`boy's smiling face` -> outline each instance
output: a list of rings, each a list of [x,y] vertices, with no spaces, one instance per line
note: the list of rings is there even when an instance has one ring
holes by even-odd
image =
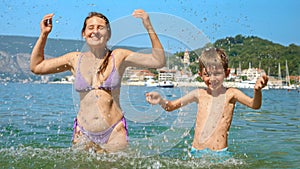
[[[221,87],[223,83],[224,79],[226,76],[224,70],[224,69],[221,64],[219,65],[210,65],[205,67],[207,68],[203,68],[199,73],[199,75],[201,78],[205,83],[210,90],[215,90]]]

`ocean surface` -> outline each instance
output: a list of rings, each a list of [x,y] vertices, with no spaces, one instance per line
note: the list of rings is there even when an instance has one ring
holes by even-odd
[[[121,86],[121,105],[128,123],[130,146],[126,152],[111,154],[96,154],[92,152],[75,150],[71,148],[73,120],[78,109],[78,96],[73,90],[73,86],[69,84],[38,84],[0,83],[0,168],[173,168],[278,168],[300,168],[300,93],[296,90],[289,91],[283,90],[263,90],[263,104],[260,110],[253,110],[238,103],[235,110],[231,128],[229,133],[228,150],[232,153],[231,157],[221,160],[212,156],[208,156],[204,158],[192,158],[189,154],[193,137],[193,129],[196,113],[196,105],[192,104],[177,111],[166,113],[160,107],[147,104],[144,97],[145,93],[154,90],[160,93],[169,99],[176,99],[194,88],[181,87],[169,89],[157,88],[149,88],[142,86]],[[241,89],[248,95],[252,96],[253,89]]]

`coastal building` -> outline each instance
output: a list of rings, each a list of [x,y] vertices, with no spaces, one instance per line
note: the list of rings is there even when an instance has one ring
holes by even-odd
[[[154,78],[157,76],[150,71],[146,69],[141,69],[133,68],[129,67],[131,68],[127,68],[125,72],[123,77],[123,81],[136,82],[140,82],[145,80],[145,78],[149,78],[150,77]]]
[[[230,72],[229,76],[225,79],[228,81],[232,81],[236,80],[238,76],[237,75],[235,72],[236,72],[236,69],[234,68],[230,68]]]
[[[176,72],[176,70],[168,69],[160,69],[159,72],[158,77],[158,81],[174,81],[174,77],[176,76],[174,76]]]
[[[194,80],[192,73],[190,70],[189,66],[190,64],[190,58],[188,49],[186,49],[184,53],[183,59],[181,61],[183,64],[183,66],[180,71],[178,68],[178,66],[175,66],[174,69],[175,70],[174,77],[174,81],[179,82],[190,82]]]
[[[185,65],[190,65],[190,59],[188,50],[186,49],[184,53],[183,62]]]
[[[241,76],[245,77],[247,78],[245,79],[250,81],[258,79],[261,75],[266,73],[263,69],[257,68],[253,68],[251,67],[251,63],[249,63],[249,68],[247,69],[242,70],[240,75],[239,73],[238,76],[242,77]]]

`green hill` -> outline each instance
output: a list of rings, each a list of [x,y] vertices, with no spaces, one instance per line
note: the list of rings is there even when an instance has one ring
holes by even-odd
[[[251,63],[253,67],[259,67],[259,66],[267,72],[270,70],[269,72],[271,76],[278,76],[278,66],[279,62],[281,66],[282,77],[286,75],[286,71],[285,62],[287,60],[289,72],[289,75],[300,75],[300,46],[292,44],[288,46],[284,46],[276,43],[253,36],[245,37],[241,35],[238,35],[234,37],[228,37],[224,39],[217,40],[214,44],[214,46],[222,48],[225,50],[229,57],[229,61],[230,67],[238,67],[240,62],[242,69],[248,68],[249,63]]]
[[[278,77],[278,65],[280,62],[281,71],[281,75],[284,77],[286,74],[286,70],[285,61],[287,60],[289,72],[289,75],[292,76],[300,75],[300,46],[293,44],[286,46],[280,45],[267,40],[262,39],[258,37],[253,36],[245,37],[241,35],[238,35],[234,37],[225,37],[227,38],[217,40],[214,44],[208,44],[208,46],[213,46],[224,49],[227,54],[229,58],[229,68],[238,68],[240,63],[242,69],[246,69],[249,67],[249,63],[251,63],[252,67],[264,69],[271,76]],[[201,53],[202,48],[195,51],[190,51],[190,62],[193,63],[189,66],[194,74],[198,72],[198,66],[195,62],[198,58]],[[178,58],[182,58],[184,53],[180,52],[175,54]]]

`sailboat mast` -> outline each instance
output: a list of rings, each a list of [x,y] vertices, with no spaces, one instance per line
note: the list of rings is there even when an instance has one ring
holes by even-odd
[[[289,87],[291,85],[290,82],[289,72],[288,67],[287,60],[285,60],[286,62],[286,81],[288,84]]]
[[[282,81],[281,71],[280,64],[279,62],[278,67],[278,79]]]

